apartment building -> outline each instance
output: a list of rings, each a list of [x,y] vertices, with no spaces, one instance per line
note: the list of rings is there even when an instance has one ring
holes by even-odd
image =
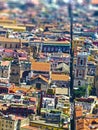
[[[6,115],[1,115],[0,118],[0,130],[19,130],[20,128],[21,127],[22,127],[29,124],[29,119],[28,118],[24,118],[12,115],[8,115],[4,116]]]

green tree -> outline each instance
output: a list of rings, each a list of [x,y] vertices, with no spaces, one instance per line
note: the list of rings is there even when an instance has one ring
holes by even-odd
[[[88,85],[88,92],[90,96],[93,88],[91,85],[90,85]]]
[[[2,61],[12,61],[14,59],[11,57],[7,57],[2,59],[4,60]]]
[[[47,90],[47,94],[50,95],[54,95],[54,93],[55,93],[53,89],[51,89],[51,88]]]
[[[77,90],[74,90],[75,97],[78,97],[79,98],[83,96],[84,97],[86,93],[87,86],[80,86],[82,87],[79,86]]]

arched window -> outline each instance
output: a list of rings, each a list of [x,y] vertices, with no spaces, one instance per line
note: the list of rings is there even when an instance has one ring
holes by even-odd
[[[78,86],[81,86],[81,81],[78,81]]]
[[[80,70],[78,72],[78,77],[83,77],[83,72],[84,71]]]
[[[54,51],[54,47],[51,47],[51,51],[53,52]]]
[[[83,65],[83,59],[81,59],[80,64]]]

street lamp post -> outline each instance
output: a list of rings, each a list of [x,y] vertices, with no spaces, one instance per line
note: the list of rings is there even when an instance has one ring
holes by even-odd
[[[71,44],[70,51],[70,106],[71,104],[70,109],[70,115],[71,113],[70,118],[70,130],[75,130],[76,129],[75,126],[75,105],[74,98],[75,98],[73,86],[74,86],[74,82],[73,69],[73,62],[74,56],[73,43],[72,45],[73,41],[73,21],[72,8],[72,4],[70,1],[68,5],[68,10],[70,21],[70,37],[71,41],[70,39]]]

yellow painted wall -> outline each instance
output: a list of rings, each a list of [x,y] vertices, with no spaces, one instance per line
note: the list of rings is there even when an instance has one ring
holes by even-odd
[[[30,126],[36,127],[39,128],[39,127],[43,130],[46,128],[48,128],[50,130],[68,130],[65,128],[61,128],[53,126],[51,126],[43,124],[38,123],[30,122]]]

